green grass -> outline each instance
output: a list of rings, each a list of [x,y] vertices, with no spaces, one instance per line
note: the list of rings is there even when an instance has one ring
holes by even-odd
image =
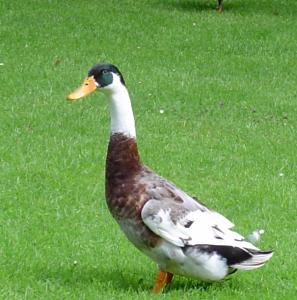
[[[215,0],[79,1],[1,1],[0,5],[0,76],[1,84],[0,141],[0,299],[155,299],[150,293],[157,267],[129,244],[108,212],[104,198],[104,162],[109,133],[109,117],[104,97],[98,93],[81,102],[67,103],[64,96],[80,83],[94,62],[107,61],[118,65],[123,73],[131,95],[137,123],[138,142],[142,159],[156,171],[231,219],[239,232],[246,234],[256,228],[264,228],[266,232],[260,246],[275,249],[275,257],[263,268],[253,272],[239,272],[226,282],[205,284],[178,276],[160,299],[295,299],[297,292],[296,241],[297,237],[296,200],[297,80],[297,2],[292,0],[257,1],[225,0],[225,12],[219,16],[214,10]]]

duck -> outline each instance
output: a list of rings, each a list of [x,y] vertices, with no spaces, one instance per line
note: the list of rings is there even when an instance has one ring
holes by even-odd
[[[89,71],[81,86],[68,95],[67,99],[71,101],[81,99],[95,91],[101,91],[106,97],[109,105],[110,117],[110,135],[107,152],[105,174],[105,192],[108,209],[129,241],[157,264],[158,270],[152,292],[159,293],[172,281],[174,274],[208,282],[219,281],[238,270],[252,270],[263,266],[273,255],[273,250],[261,250],[238,233],[233,230],[234,224],[221,214],[210,208],[149,168],[141,161],[137,146],[135,121],[129,94],[124,78],[118,67],[109,63],[100,63],[94,65]]]
[[[223,4],[223,0],[217,0],[217,8],[216,8],[218,12],[223,12],[224,8]]]

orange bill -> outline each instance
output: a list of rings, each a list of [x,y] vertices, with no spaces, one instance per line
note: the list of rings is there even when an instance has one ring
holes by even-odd
[[[86,78],[81,86],[73,92],[67,96],[67,99],[70,100],[75,100],[80,99],[95,91],[97,88],[95,81],[93,76],[91,76]]]

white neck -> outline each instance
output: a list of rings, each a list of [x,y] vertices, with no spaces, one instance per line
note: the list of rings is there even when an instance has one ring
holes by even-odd
[[[106,93],[109,99],[109,103],[111,118],[111,134],[118,133],[122,133],[131,138],[136,138],[135,122],[129,94],[126,88],[123,84],[119,82],[117,76],[114,76],[114,82],[110,88],[106,89]]]

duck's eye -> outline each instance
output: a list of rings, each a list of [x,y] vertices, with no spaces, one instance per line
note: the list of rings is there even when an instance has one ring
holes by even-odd
[[[100,85],[103,87],[108,85],[112,83],[113,79],[112,73],[107,70],[103,70],[101,74]]]

